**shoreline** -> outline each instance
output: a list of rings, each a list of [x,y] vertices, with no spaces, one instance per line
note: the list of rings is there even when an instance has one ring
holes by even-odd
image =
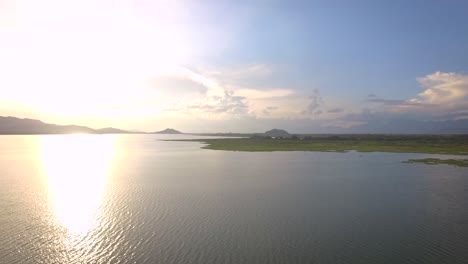
[[[468,143],[464,138],[460,140],[458,137],[441,137],[435,138],[429,141],[422,139],[417,139],[410,137],[400,137],[391,139],[387,138],[379,140],[373,139],[357,139],[317,138],[308,140],[288,139],[241,138],[203,139],[175,140],[164,140],[167,141],[190,142],[199,142],[206,145],[201,146],[202,149],[229,151],[256,152],[295,151],[331,152],[344,153],[354,151],[363,153],[368,152],[401,153],[455,155],[467,156],[467,159],[437,159],[433,158],[427,159],[411,159],[402,162],[409,163],[422,163],[431,165],[442,164],[451,165],[461,167],[468,167]]]

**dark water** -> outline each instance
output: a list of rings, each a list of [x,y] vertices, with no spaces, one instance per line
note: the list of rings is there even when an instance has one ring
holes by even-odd
[[[468,263],[468,169],[443,165],[405,164],[401,160],[430,156],[412,154],[283,152],[253,153],[201,150],[198,143],[158,141],[155,135],[105,136],[57,136],[0,136],[0,263],[438,263]]]

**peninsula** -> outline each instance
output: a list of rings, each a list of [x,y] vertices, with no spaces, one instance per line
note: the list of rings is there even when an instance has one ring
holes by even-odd
[[[434,154],[468,155],[468,135],[389,135],[367,134],[337,135],[291,135],[291,137],[279,137],[275,138],[262,134],[257,134],[249,138],[196,139],[191,141],[196,141],[205,144],[202,148],[214,150],[237,151],[263,152],[280,151],[307,151],[330,152],[346,152],[350,151],[367,152],[417,153]],[[464,167],[467,164],[468,160],[464,159],[455,160],[433,159],[412,159],[407,162],[413,163],[438,164],[445,164]]]

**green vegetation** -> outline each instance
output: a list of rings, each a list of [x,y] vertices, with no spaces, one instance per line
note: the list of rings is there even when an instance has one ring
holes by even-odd
[[[427,158],[423,159],[410,159],[404,162],[407,163],[422,163],[432,165],[443,164],[461,167],[468,167],[468,159],[444,159],[430,158]]]
[[[380,152],[413,153],[445,154],[468,155],[468,135],[300,135],[289,138],[280,138],[274,139],[267,137],[256,136],[249,138],[198,139],[193,141],[201,142],[207,144],[204,149],[235,151],[314,151],[337,152],[344,152],[353,150],[361,152]]]

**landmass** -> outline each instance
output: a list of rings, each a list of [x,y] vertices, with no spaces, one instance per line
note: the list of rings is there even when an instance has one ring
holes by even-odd
[[[279,139],[257,138],[234,138],[212,139],[197,139],[192,141],[197,141],[207,144],[202,148],[216,150],[241,151],[316,151],[339,152],[345,152],[353,150],[360,152],[385,152],[408,153],[446,154],[463,155],[468,155],[468,136],[425,136],[421,137],[401,136],[390,136],[379,139],[372,137],[362,136],[351,136],[347,138],[334,136],[318,138],[311,137],[306,139]]]
[[[230,133],[196,134],[191,135],[232,136],[230,138],[180,140],[175,141],[195,141],[204,143],[203,149],[234,151],[310,151],[333,152],[346,152],[350,151],[367,152],[421,153],[434,154],[468,155],[468,134],[450,135],[405,135],[361,134],[293,134],[281,129],[273,129],[262,133]],[[135,132],[112,128],[93,129],[85,126],[48,124],[39,120],[0,116],[0,134],[9,135],[56,134],[82,133],[93,134],[117,134],[148,133],[142,132]],[[468,167],[468,159],[442,159],[429,158],[425,159],[409,159],[405,163],[444,164],[462,167]],[[152,134],[182,134],[182,132],[170,128],[156,132]]]
[[[155,132],[152,134],[183,134],[183,133],[177,130],[170,128],[168,128],[161,131]]]
[[[275,138],[279,137],[288,138],[292,136],[290,133],[285,130],[279,129],[271,129],[273,130],[266,131],[262,136],[270,137]]]
[[[0,116],[0,134],[7,135],[23,135],[46,134],[71,134],[75,133],[96,134],[126,134],[131,132],[115,128],[109,128],[95,129],[84,126],[70,125],[60,125],[45,123],[39,120],[24,118],[25,119],[14,117],[4,117]]]
[[[367,152],[417,153],[434,154],[468,155],[468,135],[435,136],[421,135],[416,136],[404,135],[393,135],[389,136],[377,135],[359,135],[337,136],[308,136],[304,138],[297,137],[276,139],[268,138],[263,138],[256,136],[249,138],[198,139],[194,140],[206,144],[201,148],[215,150],[262,152],[281,151],[307,151],[330,152],[346,152],[350,151]],[[426,159],[410,159],[404,162],[410,163],[439,164],[444,164],[462,167],[468,167],[468,159],[441,159],[430,158]]]
[[[253,133],[237,133],[229,132],[225,133],[223,132],[219,132],[217,133],[191,133],[188,135],[199,136],[209,136],[214,137],[212,136],[219,137],[250,137],[254,135]]]
[[[0,135],[30,135],[53,134],[129,134],[183,134],[181,132],[171,128],[156,132],[150,133],[138,131],[123,130],[121,129],[111,127],[98,129],[94,129],[89,127],[76,125],[61,125],[46,123],[42,121],[34,119],[12,117],[10,116],[6,117],[0,116]]]
[[[206,144],[201,148],[214,150],[237,151],[264,152],[277,151],[308,151],[331,152],[346,152],[350,151],[367,152],[417,153],[434,154],[468,155],[468,135],[379,135],[371,134],[367,135],[363,134],[343,135],[293,135],[287,138],[281,137],[273,138],[264,134],[258,134],[248,138],[197,139],[188,141],[196,141]],[[427,164],[447,164],[459,166],[467,163],[463,160],[449,160],[425,159],[423,160],[409,160],[410,163],[417,162],[423,162]]]
[[[406,163],[422,163],[430,165],[434,165],[443,164],[461,167],[468,167],[468,159],[446,159],[430,158],[427,158],[423,159],[410,159],[406,161],[403,162]]]

